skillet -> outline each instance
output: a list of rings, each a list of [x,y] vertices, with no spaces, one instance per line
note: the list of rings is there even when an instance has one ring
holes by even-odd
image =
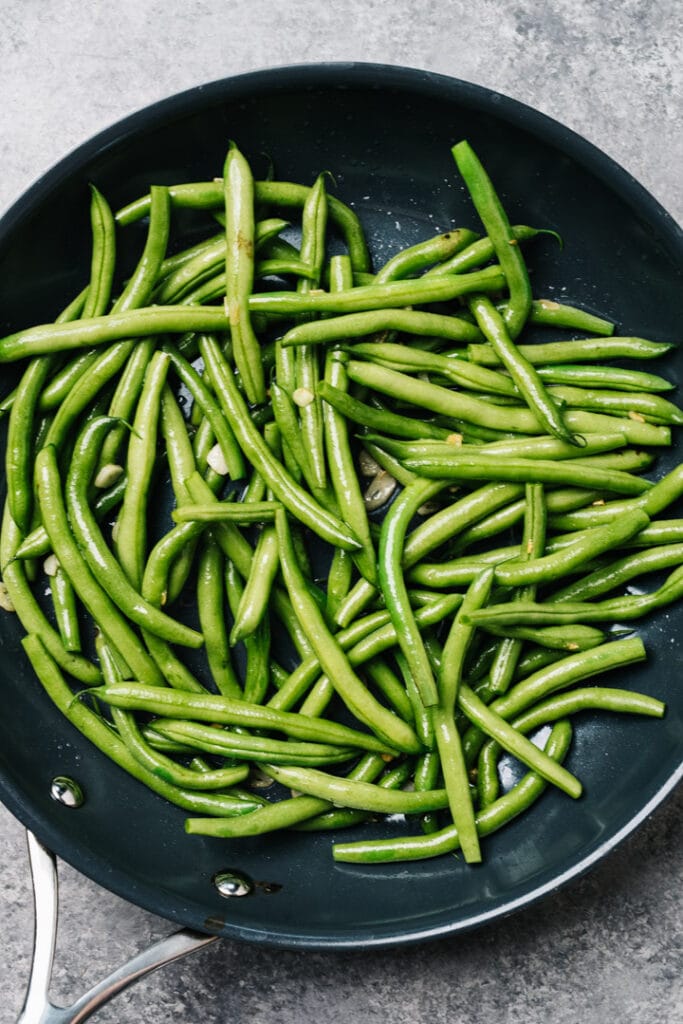
[[[34,185],[0,222],[0,327],[3,334],[52,317],[88,276],[87,185],[93,181],[116,209],[146,191],[149,184],[209,179],[220,172],[228,138],[234,138],[262,174],[272,159],[278,177],[309,184],[322,168],[333,172],[337,196],[355,207],[365,227],[372,255],[379,265],[398,248],[459,224],[476,227],[473,212],[455,172],[449,147],[468,137],[496,183],[512,221],[549,227],[561,234],[565,249],[544,241],[531,263],[535,290],[616,320],[618,332],[677,342],[683,268],[683,234],[663,209],[623,169],[568,129],[509,98],[460,81],[415,70],[367,64],[335,64],[282,68],[243,75],[190,90],[129,117],[79,148]],[[668,702],[664,721],[585,715],[578,721],[568,767],[582,778],[587,794],[577,803],[548,791],[532,811],[486,841],[484,865],[473,869],[454,856],[412,865],[366,867],[333,863],[328,835],[291,834],[232,842],[184,836],[184,812],[163,802],[117,769],[68,726],[44,696],[20,649],[21,629],[10,615],[0,618],[2,717],[0,721],[0,798],[40,842],[96,882],[152,912],[204,934],[291,948],[355,948],[415,942],[479,926],[537,900],[586,871],[643,821],[676,785],[683,773],[683,695],[681,691],[681,610],[675,608],[638,626],[649,653],[647,665],[623,671],[616,685],[642,690]],[[50,797],[52,780],[59,775],[77,780],[87,798],[76,811]],[[248,897],[228,900],[217,891],[213,878],[223,871],[247,880]],[[678,382],[682,363],[677,355],[660,370]],[[678,461],[675,450],[658,458],[657,476]],[[2,394],[13,386],[11,370],[6,371]]]

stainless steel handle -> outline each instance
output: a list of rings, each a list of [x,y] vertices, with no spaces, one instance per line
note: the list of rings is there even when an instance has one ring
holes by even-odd
[[[49,999],[49,988],[53,965],[58,917],[58,882],[56,858],[29,830],[27,837],[33,887],[35,914],[33,958],[25,1002],[16,1024],[79,1024],[121,991],[151,972],[216,941],[218,937],[201,933],[188,929],[182,929],[155,943],[132,958],[95,985],[72,1004],[65,1007],[55,1006]]]

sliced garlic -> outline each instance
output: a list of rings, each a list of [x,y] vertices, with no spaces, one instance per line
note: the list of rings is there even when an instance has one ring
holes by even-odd
[[[222,450],[219,444],[215,444],[210,450],[207,456],[207,464],[213,471],[222,476],[227,476],[229,472],[228,466]]]
[[[55,576],[59,567],[59,563],[56,555],[53,553],[46,557],[43,563],[43,569],[46,575],[51,577]]]
[[[12,601],[6,586],[4,582],[0,582],[0,608],[8,612],[15,612],[15,608]]]
[[[300,407],[305,407],[313,403],[315,398],[314,394],[310,389],[303,387],[294,390],[292,394],[292,399],[295,404]]]
[[[397,480],[386,471],[381,471],[370,483],[363,496],[366,509],[372,511],[381,508],[389,499],[397,487]]]
[[[359,454],[358,461],[360,474],[366,477],[375,477],[381,472],[382,468],[375,458],[371,455],[366,450],[362,449]]]
[[[101,467],[94,479],[94,486],[99,489],[105,489],[111,486],[118,481],[125,471],[122,465],[111,463]]]

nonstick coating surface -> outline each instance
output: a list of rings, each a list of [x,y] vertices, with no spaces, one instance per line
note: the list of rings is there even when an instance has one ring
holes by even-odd
[[[257,176],[273,160],[277,177],[308,183],[324,168],[334,174],[336,195],[357,208],[378,266],[397,249],[443,229],[478,224],[450,157],[451,144],[467,136],[480,155],[505,201],[511,220],[555,228],[564,238],[563,252],[548,239],[536,245],[531,258],[535,294],[577,304],[617,321],[617,332],[678,342],[683,259],[682,234],[660,206],[620,168],[578,136],[528,108],[487,90],[440,76],[391,67],[352,64],[293,67],[240,76],[183,93],[123,121],[77,150],[37,183],[0,223],[0,330],[4,333],[53,317],[88,277],[87,183],[95,182],[116,209],[147,190],[149,184],[210,179],[221,172],[227,141],[232,137],[252,160]],[[19,626],[10,615],[0,618],[2,713],[0,721],[0,796],[11,811],[61,857],[105,887],[159,915],[187,925],[241,939],[293,947],[370,946],[421,940],[479,925],[535,900],[589,868],[651,812],[681,778],[683,753],[681,609],[674,609],[638,627],[649,651],[648,665],[621,672],[610,684],[642,689],[668,702],[664,721],[585,715],[578,720],[568,767],[582,778],[586,795],[577,802],[550,791],[528,814],[484,842],[484,865],[469,868],[455,855],[419,864],[369,868],[333,864],[329,837],[295,834],[234,843],[184,836],[184,812],[169,806],[118,770],[69,727],[43,695],[21,651]],[[226,900],[215,893],[211,878],[222,869],[238,869],[259,883],[250,898]],[[48,796],[55,775],[73,776],[82,784],[88,799],[79,811],[67,810]],[[658,459],[658,475],[671,468],[678,456],[672,451]],[[663,371],[678,380],[682,363],[676,354]],[[130,230],[134,252],[143,237],[143,226]],[[6,369],[2,394],[12,385],[12,369]],[[382,835],[400,825],[371,826]]]

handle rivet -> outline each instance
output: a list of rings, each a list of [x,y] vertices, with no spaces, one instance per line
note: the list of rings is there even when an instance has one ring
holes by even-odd
[[[52,781],[50,788],[50,794],[53,799],[67,807],[72,808],[78,808],[83,804],[85,799],[84,794],[79,784],[74,780],[65,776],[57,776]]]
[[[250,895],[254,887],[253,882],[245,876],[231,871],[222,871],[213,876],[213,884],[220,895],[225,898],[240,897]]]

